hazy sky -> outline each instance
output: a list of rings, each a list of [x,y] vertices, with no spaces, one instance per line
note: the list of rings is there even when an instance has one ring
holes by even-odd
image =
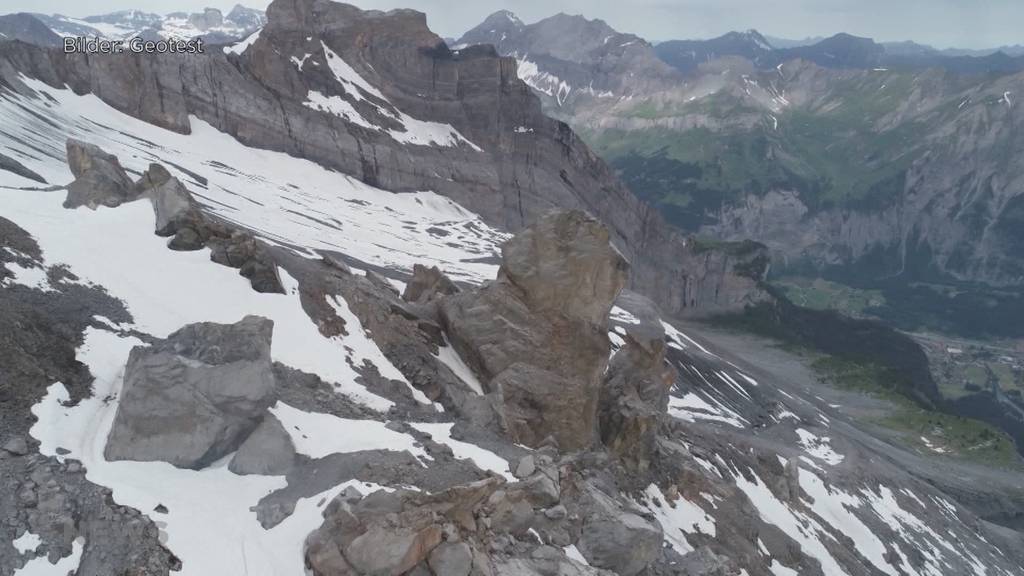
[[[427,13],[431,29],[444,36],[458,36],[497,9],[510,9],[529,23],[561,11],[605,20],[616,29],[637,34],[651,40],[713,37],[728,31],[755,28],[768,35],[791,38],[830,35],[841,31],[874,38],[880,41],[911,39],[939,47],[983,48],[1009,44],[1024,44],[1024,0],[357,0],[350,2],[364,8],[414,8]],[[128,8],[142,9],[153,12],[190,11],[207,6],[228,9],[239,0],[0,0],[0,12],[33,11],[81,16]],[[270,0],[241,0],[244,5],[263,9]]]

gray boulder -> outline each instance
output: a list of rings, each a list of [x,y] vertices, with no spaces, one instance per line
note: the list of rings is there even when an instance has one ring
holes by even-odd
[[[76,208],[84,206],[94,209],[100,206],[115,207],[135,197],[134,184],[128,176],[116,157],[102,150],[98,146],[69,138],[66,145],[69,166],[76,179],[67,186],[68,193],[64,204],[64,208]]]
[[[189,192],[179,180],[171,175],[164,167],[158,164],[151,164],[150,168],[136,184],[136,190],[148,196],[151,200],[156,218],[155,233],[160,236],[172,236],[189,224],[193,223],[201,218]]]
[[[584,524],[577,547],[591,565],[610,570],[622,576],[633,576],[641,572],[656,558],[662,547],[663,533],[659,525],[631,512],[621,511],[615,514],[591,519]]]
[[[229,470],[237,474],[283,475],[290,471],[294,464],[296,455],[295,448],[290,436],[276,417],[271,414],[267,414],[259,425],[241,445],[229,464]]]
[[[265,411],[275,400],[270,352],[273,324],[269,319],[250,316],[233,325],[206,323],[188,325],[153,346],[133,348],[128,359],[120,402],[105,450],[107,460],[165,461],[182,468],[199,469],[235,451],[259,424]]]
[[[21,456],[27,454],[29,451],[29,447],[25,438],[20,436],[9,439],[3,446],[2,450],[10,454],[17,456]]]
[[[428,564],[435,574],[446,576],[468,576],[472,568],[473,560],[472,551],[468,544],[461,542],[447,542],[440,545],[432,551],[428,559]]]

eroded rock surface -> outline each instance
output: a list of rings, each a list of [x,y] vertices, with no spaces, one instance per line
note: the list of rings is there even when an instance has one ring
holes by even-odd
[[[94,209],[100,206],[114,207],[134,197],[134,184],[124,171],[116,157],[101,150],[98,146],[69,138],[67,142],[68,165],[76,179],[68,185],[68,195],[63,206],[70,208],[85,206]]]
[[[551,213],[507,243],[503,250],[503,264],[496,280],[478,289],[446,297],[440,304],[441,319],[454,345],[481,374],[488,392],[499,398],[504,426],[516,441],[535,447],[550,436],[564,449],[583,449],[594,441],[598,391],[609,353],[606,318],[616,296],[626,283],[629,265],[609,241],[609,234],[599,222],[581,212],[559,211]]]

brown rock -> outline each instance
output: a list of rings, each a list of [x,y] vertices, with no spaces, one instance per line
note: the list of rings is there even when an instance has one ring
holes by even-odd
[[[608,359],[607,317],[613,301],[627,281],[628,263],[609,243],[608,233],[596,220],[580,212],[554,211],[508,242],[503,250],[504,261],[497,279],[477,290],[451,295],[440,302],[440,317],[453,344],[482,377],[482,383],[501,405],[503,425],[515,441],[537,447],[550,435],[562,449],[575,450],[586,447],[596,439],[596,413],[600,382]]]

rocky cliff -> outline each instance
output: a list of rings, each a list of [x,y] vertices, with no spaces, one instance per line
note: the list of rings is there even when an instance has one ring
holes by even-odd
[[[717,285],[745,286],[743,300],[763,298],[754,279],[731,274],[736,258],[722,257],[720,267],[707,267],[704,254],[694,254],[687,241],[620,183],[606,165],[564,124],[545,117],[538,100],[517,75],[517,62],[484,47],[453,52],[426,27],[424,14],[412,11],[370,12],[324,0],[276,0],[267,10],[268,23],[258,34],[234,48],[201,55],[155,55],[71,56],[14,43],[0,45],[4,78],[17,87],[19,73],[96,96],[120,111],[176,132],[189,133],[191,117],[198,118],[252,146],[284,152],[342,171],[371,185],[393,191],[435,190],[482,216],[490,223],[515,232],[554,206],[586,210],[610,225],[615,243],[634,266],[633,286],[649,294],[670,313],[704,314],[733,309],[736,301],[718,298]],[[685,300],[681,286],[691,286]]]

